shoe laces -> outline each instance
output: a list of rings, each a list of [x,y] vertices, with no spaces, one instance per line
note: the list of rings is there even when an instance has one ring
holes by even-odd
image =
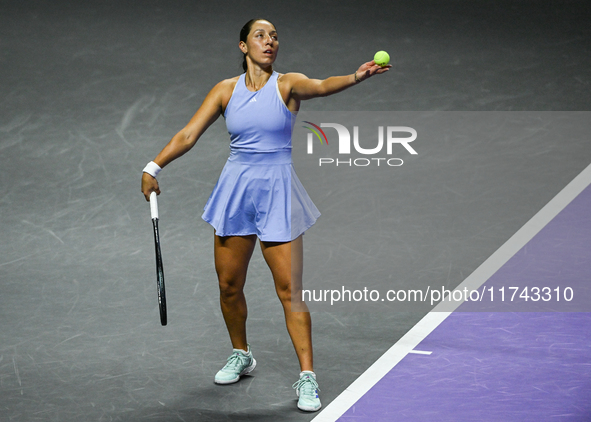
[[[308,396],[312,396],[316,397],[318,391],[320,391],[317,381],[310,375],[303,375],[298,381],[294,383],[292,387],[297,390],[298,390],[300,395]]]
[[[240,352],[234,352],[231,356],[227,358],[227,362],[224,368],[225,369],[231,369],[233,370],[241,366],[246,362],[249,357],[239,353]]]

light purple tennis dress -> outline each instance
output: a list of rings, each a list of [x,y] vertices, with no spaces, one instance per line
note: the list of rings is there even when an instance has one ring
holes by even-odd
[[[277,82],[278,74],[274,71],[271,77],[261,90],[254,92],[248,90],[245,83],[245,73],[240,76],[224,114],[228,131],[231,137],[230,156],[205,207],[202,218],[214,227],[218,236],[232,236],[256,234],[262,241],[285,242],[293,240],[302,234],[315,223],[320,214],[297,177],[292,165],[291,150],[292,131],[297,117],[287,108],[279,92]]]

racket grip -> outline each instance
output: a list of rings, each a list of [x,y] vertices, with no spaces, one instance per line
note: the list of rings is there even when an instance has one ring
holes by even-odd
[[[151,217],[153,220],[159,218],[158,211],[157,196],[156,192],[151,192],[150,197],[150,201]]]

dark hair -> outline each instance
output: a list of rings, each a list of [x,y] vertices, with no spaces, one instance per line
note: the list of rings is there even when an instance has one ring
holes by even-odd
[[[253,25],[256,21],[263,20],[269,22],[267,19],[259,18],[255,18],[257,19],[252,19],[247,22],[242,28],[240,32],[240,41],[244,42],[246,43],[248,36],[251,31]],[[245,73],[247,71],[247,67],[246,54],[244,54],[242,63],[242,67]]]

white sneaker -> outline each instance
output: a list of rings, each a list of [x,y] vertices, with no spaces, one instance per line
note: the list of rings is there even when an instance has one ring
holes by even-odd
[[[318,393],[320,390],[317,382],[315,373],[310,371],[304,371],[300,373],[300,378],[297,382],[293,384],[293,387],[296,391],[297,396],[299,397],[297,406],[300,410],[307,411],[317,411],[321,408],[321,404]]]
[[[249,345],[248,347],[248,352],[238,349],[233,349],[232,355],[228,358],[225,366],[215,375],[214,382],[217,384],[230,384],[239,381],[240,377],[251,372],[256,366],[256,361],[253,356]]]

